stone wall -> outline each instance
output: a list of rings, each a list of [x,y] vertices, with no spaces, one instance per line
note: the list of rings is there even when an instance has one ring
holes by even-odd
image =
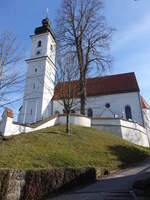
[[[72,168],[56,168],[58,169],[40,170],[34,170],[36,171],[30,170],[26,171],[20,170],[1,170],[0,173],[0,199],[3,200],[31,200],[35,199],[42,200],[52,195],[61,191],[67,190],[75,186],[83,185],[96,180],[97,173],[95,168],[80,168],[76,169]]]

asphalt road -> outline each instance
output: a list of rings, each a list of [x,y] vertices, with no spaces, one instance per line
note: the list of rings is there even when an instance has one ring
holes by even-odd
[[[116,173],[92,184],[81,189],[75,191],[71,191],[62,195],[49,199],[56,200],[131,200],[146,200],[150,199],[143,196],[135,196],[135,195],[132,191],[132,185],[135,180],[138,180],[148,176],[150,176],[150,160],[148,160],[134,167],[123,170]]]

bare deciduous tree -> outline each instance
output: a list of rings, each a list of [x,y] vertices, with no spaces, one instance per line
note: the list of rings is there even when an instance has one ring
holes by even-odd
[[[72,111],[75,111],[78,104],[78,100],[77,99],[79,96],[79,81],[75,80],[78,78],[78,69],[73,57],[69,56],[67,59],[65,56],[65,60],[61,58],[62,59],[58,59],[57,72],[57,84],[55,88],[56,93],[58,93],[58,98],[59,103],[63,105],[64,109],[64,113],[66,114],[66,131],[69,135],[70,131],[70,115]]]
[[[59,54],[64,57],[68,56],[69,54],[73,54],[76,58],[80,76],[80,110],[81,114],[85,114],[86,92],[86,79],[91,70],[95,72],[97,69],[99,73],[100,72],[111,66],[112,62],[112,57],[104,52],[109,49],[109,43],[112,35],[113,29],[108,27],[107,27],[103,13],[103,5],[102,0],[62,0],[62,4],[56,19],[56,36],[58,47],[57,49]]]
[[[16,63],[18,63],[22,58],[23,53],[23,49],[21,49],[19,44],[17,42],[17,36],[9,32],[4,32],[0,34],[0,109],[3,105],[7,105],[12,99],[11,97],[14,92],[16,96],[18,88],[16,87],[19,82],[20,84],[21,80],[21,74],[19,74],[17,69],[16,67]]]

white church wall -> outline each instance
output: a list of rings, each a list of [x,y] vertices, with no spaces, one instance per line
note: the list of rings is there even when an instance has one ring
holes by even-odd
[[[61,114],[63,114],[64,107],[63,102],[64,101],[58,100],[53,100],[53,114],[56,114],[54,113],[59,112]],[[80,100],[79,99],[75,99],[73,103],[72,109],[74,110],[76,114],[80,114]]]
[[[125,119],[125,106],[128,105],[132,108],[131,109],[133,121],[137,122],[142,125],[143,125],[143,121],[141,107],[139,96],[138,92],[134,92],[130,93],[126,93],[107,95],[91,97],[87,97],[86,108],[86,113],[89,108],[91,108],[93,111],[93,116],[110,117],[112,118],[113,117],[113,113],[121,118],[123,116]],[[61,114],[63,113],[63,109],[64,109],[62,101],[58,100],[54,100],[53,108],[54,114],[57,110]],[[111,112],[109,111],[108,113],[108,109],[105,108],[106,103],[109,103]],[[77,104],[76,111],[77,109],[76,113],[79,113],[80,108],[80,104]]]
[[[46,118],[52,114],[51,105],[51,101],[54,94],[54,90],[55,74],[56,70],[54,64],[48,60],[46,62],[45,68],[44,72],[45,71],[44,81],[43,88],[43,92],[42,109],[42,113],[43,119]],[[51,64],[51,68],[50,66]]]
[[[55,59],[56,49],[56,43],[51,35],[51,37],[50,37],[49,35],[48,39],[47,52],[49,56],[50,54],[50,59],[51,59],[53,63],[55,63]]]
[[[45,65],[44,62],[46,62],[44,58],[44,61],[43,59],[38,62],[38,63],[34,61],[34,60],[28,63],[29,64],[27,73],[26,78],[26,82],[24,94],[24,99],[23,103],[22,108],[19,115],[19,121],[17,122],[24,123],[31,123],[35,122],[35,118],[36,120],[40,120],[41,118],[42,97],[43,91],[43,78],[44,76],[43,69]]]
[[[134,92],[130,93],[125,93],[108,95],[92,97],[88,97],[87,99],[86,108],[92,108],[93,112],[93,116],[109,117],[113,114],[107,115],[106,116],[104,110],[106,109],[105,107],[106,103],[109,103],[110,105],[110,109],[112,112],[120,117],[123,115],[125,116],[125,106],[128,105],[131,107],[132,116],[133,120],[137,122],[142,125],[143,125],[142,115],[140,102],[139,100],[139,96],[137,92]],[[104,116],[103,113],[103,111],[104,112]]]
[[[39,56],[47,56],[48,54],[48,57],[51,52],[50,51],[50,44],[54,44],[54,40],[50,34],[48,33],[41,33],[43,34],[39,34],[37,35],[31,36],[32,42],[31,57],[32,58],[34,58],[38,56],[37,53],[37,51],[41,51],[40,52]],[[42,46],[38,47],[38,42],[41,41],[41,45]]]
[[[38,121],[42,119],[41,116],[41,103],[40,99],[37,98],[36,100],[24,101],[24,102],[20,111],[19,112],[18,118],[18,122],[22,124],[33,122],[34,122]],[[31,114],[31,110],[32,108],[32,112]]]
[[[55,70],[55,55],[56,45],[54,39],[51,34],[52,33],[47,32],[49,33],[44,33],[36,35],[31,36],[32,40],[32,47],[30,59],[26,60],[28,65],[28,68],[26,76],[26,82],[24,94],[24,99],[22,107],[18,118],[19,123],[33,123],[35,122],[46,118],[52,114],[52,111],[51,100],[53,96],[54,92]],[[39,42],[41,42],[41,45],[39,46]]]
[[[63,102],[60,100],[53,100],[53,114],[56,114],[54,113],[59,112],[59,114],[63,114],[63,108],[64,110]]]
[[[25,87],[24,96],[26,98],[38,97],[40,98],[43,92],[43,82],[45,74],[44,72],[45,68],[46,59],[45,57],[37,60],[27,60],[28,68],[26,76],[26,83]],[[34,85],[35,83],[35,87],[33,87]]]

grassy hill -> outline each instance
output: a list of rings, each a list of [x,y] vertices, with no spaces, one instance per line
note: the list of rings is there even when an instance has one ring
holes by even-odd
[[[33,133],[29,133],[16,136],[10,137],[5,141],[0,138],[0,168],[12,168],[27,169],[40,168],[63,167],[85,167],[89,166],[100,167],[105,167],[109,169],[115,169],[125,167],[134,164],[139,161],[141,161],[150,155],[150,151],[148,148],[144,148],[134,145],[119,138],[118,137],[108,133],[101,132],[91,128],[86,128],[77,126],[73,126],[71,135],[68,136],[65,132],[65,126],[56,126],[50,128],[44,129]]]

